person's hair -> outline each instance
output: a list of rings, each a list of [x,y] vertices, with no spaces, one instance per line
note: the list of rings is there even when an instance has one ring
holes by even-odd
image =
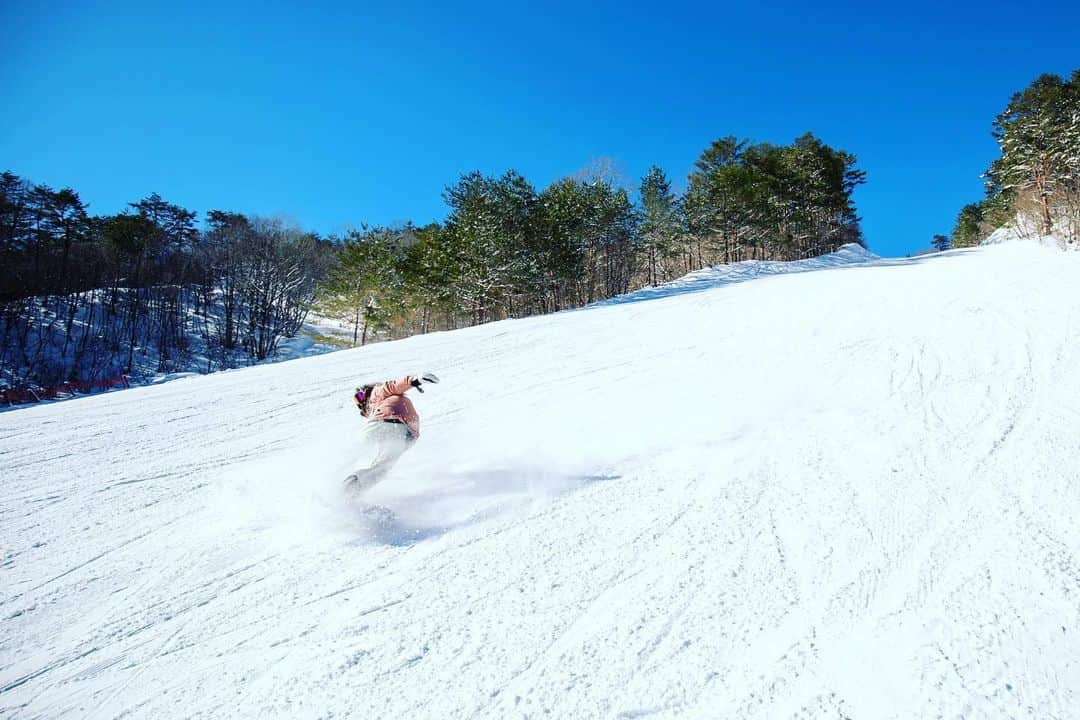
[[[363,398],[360,409],[362,413],[366,415],[368,408],[371,394],[375,386],[374,384],[364,384],[361,388],[364,397]]]

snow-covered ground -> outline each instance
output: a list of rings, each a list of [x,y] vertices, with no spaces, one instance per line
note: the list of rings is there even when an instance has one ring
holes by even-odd
[[[1034,242],[1048,247],[1070,251],[1080,250],[1080,246],[1075,240],[1080,234],[1080,218],[1073,213],[1063,211],[1055,214],[1054,224],[1056,232],[1052,235],[1044,235],[1041,229],[1042,225],[1041,219],[1019,212],[1011,223],[994,231],[982,243],[990,245],[1020,241]]]
[[[780,718],[1080,718],[1080,256],[1015,243],[901,261],[882,261],[857,253],[778,268],[725,268],[616,303],[41,406],[0,415],[0,717],[573,718]],[[392,510],[390,517],[364,514],[344,501],[337,484],[365,455],[350,394],[357,381],[428,369],[444,379],[415,400],[423,419],[423,437],[368,499]]]

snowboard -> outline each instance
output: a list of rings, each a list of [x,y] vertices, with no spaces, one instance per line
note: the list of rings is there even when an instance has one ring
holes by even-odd
[[[381,478],[382,473],[372,472],[372,468],[352,473],[344,479],[343,487],[346,503],[366,518],[377,525],[385,525],[395,521],[395,516],[392,510],[384,506],[368,502],[363,497]]]
[[[369,468],[364,470],[356,471],[347,476],[343,482],[344,489],[350,496],[357,496],[362,494],[378,483],[381,479],[384,472],[377,472],[375,468]]]

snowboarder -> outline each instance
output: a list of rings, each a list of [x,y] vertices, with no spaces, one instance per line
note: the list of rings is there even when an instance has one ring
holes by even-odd
[[[372,486],[384,477],[419,436],[419,417],[414,406],[405,393],[413,387],[422,393],[422,383],[437,383],[438,379],[433,373],[425,373],[420,379],[409,375],[397,380],[367,384],[356,389],[353,400],[360,412],[368,421],[364,429],[365,439],[375,447],[375,457],[369,466],[352,473],[345,481],[346,487],[354,491],[362,491]]]

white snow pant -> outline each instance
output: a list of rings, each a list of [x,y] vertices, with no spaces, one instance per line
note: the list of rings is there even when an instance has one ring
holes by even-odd
[[[353,472],[345,481],[346,485],[350,490],[359,491],[365,490],[378,482],[389,472],[415,440],[405,424],[382,421],[369,421],[362,431],[362,442],[372,453],[372,459],[368,465]]]

